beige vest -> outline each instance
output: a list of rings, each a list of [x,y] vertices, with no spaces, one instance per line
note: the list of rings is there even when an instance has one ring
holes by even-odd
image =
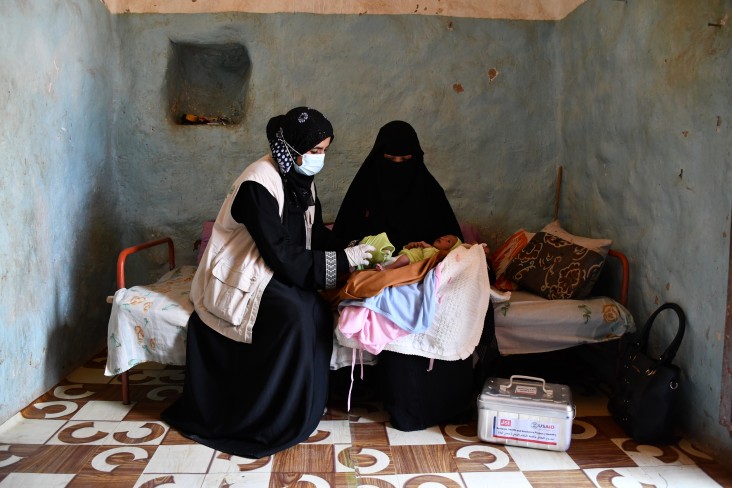
[[[196,311],[204,323],[226,337],[241,342],[251,343],[253,329],[262,295],[273,274],[261,256],[252,237],[245,226],[235,221],[231,215],[231,208],[238,189],[244,181],[254,181],[265,187],[277,200],[280,220],[283,216],[284,200],[284,190],[277,166],[269,155],[248,166],[232,185],[215,221],[211,236],[193,280],[190,297]],[[306,247],[310,249],[310,239],[315,207],[311,205],[305,213]],[[312,190],[315,196],[314,184]]]

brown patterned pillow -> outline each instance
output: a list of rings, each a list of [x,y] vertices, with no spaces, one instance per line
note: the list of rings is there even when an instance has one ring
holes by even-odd
[[[505,273],[506,277],[517,283],[525,289],[548,299],[580,299],[589,295],[602,269],[604,258],[598,253],[545,232],[538,232],[510,262]]]

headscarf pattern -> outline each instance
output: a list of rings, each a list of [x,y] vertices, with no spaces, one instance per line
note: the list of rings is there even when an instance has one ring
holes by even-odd
[[[285,114],[272,117],[267,124],[266,132],[273,158],[278,165],[280,174],[287,191],[288,202],[292,209],[304,211],[310,206],[314,205],[314,200],[311,192],[312,176],[305,176],[291,170],[297,156],[306,153],[323,140],[334,137],[332,124],[323,114],[316,110],[308,107],[296,107]]]
[[[273,157],[278,165],[280,173],[283,176],[288,173],[293,164],[295,164],[293,156],[284,138],[283,131],[280,127],[273,138],[269,142]]]

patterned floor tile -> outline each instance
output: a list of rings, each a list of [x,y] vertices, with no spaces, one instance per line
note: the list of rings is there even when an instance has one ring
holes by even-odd
[[[353,446],[369,446],[373,447],[384,446],[389,446],[389,439],[387,435],[385,425],[382,423],[368,422],[370,423],[351,423],[350,428],[351,428],[352,442]]]
[[[135,475],[122,475],[110,473],[93,473],[91,474],[78,474],[70,481],[66,488],[129,488],[135,485],[140,477],[139,474]]]
[[[447,446],[443,444],[441,445],[391,445],[392,458],[398,475],[399,474],[428,473],[434,473],[457,472],[457,466]]]
[[[509,454],[505,446],[501,446],[494,444],[478,443],[458,447],[454,446],[450,446],[451,452],[459,472],[463,473],[474,472],[518,471],[520,470]]]
[[[406,475],[397,475],[401,486],[404,488],[426,486],[437,488],[466,488],[462,478],[459,474],[447,472],[447,473],[425,473]]]
[[[635,462],[622,450],[618,446],[608,439],[591,439],[573,440],[567,452],[573,461],[581,468],[585,469],[592,468],[615,467],[622,467],[635,466]]]
[[[0,426],[0,444],[43,444],[49,440],[67,422],[63,420],[55,420],[27,419],[23,418],[22,414],[18,413]]]
[[[321,420],[316,430],[305,442],[309,444],[351,444],[351,434],[348,420]]]
[[[83,366],[83,367],[78,368],[66,377],[66,381],[72,383],[95,384],[107,384],[111,382],[113,378],[111,377],[104,376],[104,369],[92,368]]]
[[[209,473],[271,473],[273,462],[271,456],[258,459],[253,459],[245,458],[217,451],[214,456],[208,470]]]
[[[360,476],[368,476],[396,474],[396,469],[392,459],[391,447],[355,447],[351,449],[350,456],[353,462],[355,469]]]
[[[535,471],[525,472],[524,475],[533,488],[561,488],[565,487],[578,488],[595,488],[594,484],[586,475],[582,470],[570,470],[550,471]]]
[[[447,444],[441,430],[438,426],[431,427],[420,431],[403,432],[396,429],[387,424],[386,430],[390,445],[394,446],[405,445],[428,445]]]
[[[476,443],[481,442],[477,433],[477,422],[471,422],[473,423],[459,425],[451,424],[445,425],[442,430],[446,444],[451,445],[462,445],[468,443]]]
[[[665,482],[669,488],[689,487],[700,488],[709,488],[718,487],[719,485],[701,469],[697,466],[685,465],[687,466],[664,466],[642,467],[643,471],[651,478],[656,486],[663,486]]]
[[[206,474],[216,451],[206,446],[196,444],[194,445],[161,446],[157,449],[145,468],[144,473],[205,473]]]
[[[85,466],[89,465],[97,449],[96,446],[41,446],[18,462],[14,470],[15,472],[36,473],[74,474],[82,470]]]
[[[371,488],[375,487],[382,488],[402,488],[403,484],[400,480],[399,476],[395,474],[389,475],[376,475],[358,476],[357,481],[356,488]]]
[[[519,472],[498,472],[496,473],[462,473],[462,477],[465,483],[465,488],[532,488],[532,486],[523,473]]]
[[[106,488],[121,488],[134,486],[156,449],[155,446],[138,447],[134,446],[126,447],[109,447],[103,446],[96,449],[90,462],[73,479],[67,488],[96,488],[102,486]]]
[[[107,421],[120,421],[125,418],[128,413],[133,407],[133,405],[123,405],[122,403],[113,401],[103,401],[91,400],[86,403],[72,416],[71,420],[84,420]]]
[[[318,427],[306,442],[262,459],[246,459],[217,451],[191,441],[160,420],[160,413],[182,393],[183,368],[144,364],[130,373],[130,405],[122,405],[120,379],[103,376],[106,357],[102,354],[87,363],[0,426],[0,488],[15,487],[116,488],[170,486],[217,488],[229,487],[264,488],[461,488],[582,487],[618,488],[627,486],[704,487],[732,486],[732,472],[686,439],[665,447],[633,443],[606,411],[606,398],[589,388],[575,394],[578,415],[572,424],[570,449],[560,452],[487,443],[478,438],[477,417],[465,425],[442,425],[414,432],[403,432],[393,428],[380,402],[375,400],[373,385],[357,379],[348,412],[348,381],[344,390],[334,393]]]
[[[136,479],[144,470],[148,463],[155,453],[157,448],[156,446],[101,446],[96,449],[91,460],[79,473],[90,477],[99,476],[103,474],[112,474],[115,476],[134,477]]]
[[[298,473],[291,473],[280,472],[276,473],[272,473],[270,480],[270,486],[283,487],[288,487],[311,486],[319,488],[336,488],[335,481],[335,473],[329,472],[322,473],[318,472]]]
[[[520,470],[525,471],[571,470],[579,469],[579,467],[566,452],[549,451],[520,447],[507,446],[506,448],[509,454],[516,463]]]
[[[202,487],[206,477],[204,474],[177,474],[145,474],[139,477],[133,486],[135,488],[151,488],[160,486],[171,487],[199,488]]]
[[[708,463],[700,464],[699,466],[704,472],[718,483],[721,487],[732,487],[732,469],[726,468],[715,462],[713,463]]]
[[[340,444],[334,445],[335,467],[335,472],[340,473],[355,472],[355,467],[354,460],[352,456],[353,450],[351,445]]]
[[[27,444],[16,445],[0,444],[0,475],[19,471],[25,460],[34,455],[38,451],[44,447],[40,445],[25,445]]]
[[[230,488],[270,488],[271,473],[248,473],[211,473],[206,475],[200,488],[221,488],[225,487]]]
[[[617,445],[639,466],[681,465],[688,465],[695,463],[680,450],[670,445],[660,445],[656,446],[644,444],[640,444],[630,439],[613,439],[612,441]]]
[[[331,473],[335,472],[335,457],[333,445],[317,445],[299,444],[278,453],[274,456],[273,473],[307,473],[311,472],[320,473]]]
[[[0,488],[28,488],[32,487],[55,488],[63,488],[67,486],[74,476],[73,474],[49,474],[27,473],[11,473],[0,481]]]

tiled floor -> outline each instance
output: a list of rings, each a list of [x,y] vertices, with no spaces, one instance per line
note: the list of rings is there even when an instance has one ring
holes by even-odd
[[[573,425],[571,446],[566,453],[482,443],[476,436],[476,422],[466,425],[447,425],[407,434],[391,428],[386,414],[367,399],[354,397],[350,415],[332,406],[309,441],[265,459],[251,460],[234,457],[191,442],[159,420],[159,412],[181,392],[182,369],[148,365],[131,376],[132,406],[121,405],[119,383],[103,376],[105,357],[96,357],[0,427],[0,487],[60,487],[273,487],[313,488],[334,487],[465,488],[504,487],[732,487],[732,474],[686,441],[663,447],[638,445],[627,438],[607,414],[604,396],[574,396],[578,414]]]

